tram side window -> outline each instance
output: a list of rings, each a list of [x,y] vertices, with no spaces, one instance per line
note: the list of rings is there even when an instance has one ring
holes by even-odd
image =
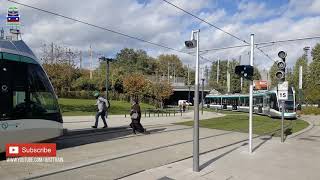
[[[276,94],[271,94],[270,99],[270,108],[274,109],[278,111],[279,110],[278,103],[277,99]]]

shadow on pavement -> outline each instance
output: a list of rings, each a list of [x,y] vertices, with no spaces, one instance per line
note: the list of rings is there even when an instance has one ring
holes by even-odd
[[[132,130],[131,128],[125,127],[116,127],[118,128],[97,129],[87,129],[79,130],[75,133],[70,132],[66,134],[66,135],[56,139],[53,143],[57,143],[57,150],[79,146],[94,143],[112,140],[117,139],[122,139],[134,137],[137,135],[133,135]],[[161,132],[159,131],[163,131],[167,128],[158,128],[160,129],[155,129],[149,130],[150,133]],[[129,136],[132,135],[134,136]]]
[[[200,169],[201,170],[202,170],[214,162],[230,153],[236,150],[242,146],[246,145],[246,143],[241,144],[243,145],[234,148],[214,158],[206,162],[199,167]]]
[[[271,137],[263,138],[259,138],[264,141],[262,141],[262,142],[252,149],[252,152],[254,152],[269,140],[273,139],[271,138],[276,134],[274,133],[269,136]]]

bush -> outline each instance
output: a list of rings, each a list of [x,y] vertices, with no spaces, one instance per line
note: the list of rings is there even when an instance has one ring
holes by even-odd
[[[320,115],[320,108],[316,107],[303,107],[302,110],[302,114],[309,115],[309,114]]]

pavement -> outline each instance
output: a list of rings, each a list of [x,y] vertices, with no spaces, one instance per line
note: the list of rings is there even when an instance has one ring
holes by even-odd
[[[63,163],[11,163],[4,161],[0,161],[0,179],[140,179],[214,179],[320,179],[319,166],[315,163],[320,162],[320,141],[319,116],[311,116],[305,117],[313,126],[307,131],[294,137],[287,139],[285,143],[281,143],[279,138],[268,136],[255,136],[253,154],[248,154],[247,138],[249,134],[204,128],[200,128],[200,167],[201,171],[196,173],[192,171],[192,127],[177,125],[171,123],[185,121],[193,119],[193,113],[189,112],[179,116],[143,117],[142,122],[151,134],[145,135],[133,135],[128,126],[130,119],[122,116],[109,116],[108,129],[89,129],[94,122],[94,117],[64,117],[64,128],[68,129],[66,135],[55,140],[58,148],[57,156],[65,158]],[[201,119],[222,116],[222,114],[211,112],[205,112]]]
[[[271,136],[256,137],[254,141],[253,153],[249,153],[247,143],[241,142],[225,148],[206,153],[200,156],[200,172],[194,172],[192,168],[193,164],[192,158],[163,166],[147,170],[137,174],[123,178],[125,180],[148,179],[161,179],[165,180],[176,179],[197,179],[201,180],[214,179],[222,179],[231,180],[235,179],[248,180],[267,180],[271,179],[276,180],[290,179],[291,180],[299,180],[303,179],[314,180],[320,179],[320,168],[319,164],[320,160],[320,116],[302,116],[302,119],[307,120],[311,125],[308,131],[302,133],[287,140],[283,143],[280,142],[280,138],[271,137]]]

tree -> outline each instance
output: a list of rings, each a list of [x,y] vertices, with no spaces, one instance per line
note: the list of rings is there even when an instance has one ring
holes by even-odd
[[[168,66],[169,68],[169,72],[170,76],[173,76],[175,72],[176,77],[177,76],[181,76],[180,77],[184,76],[185,72],[185,70],[183,67],[183,65],[180,59],[177,55],[171,54],[161,54],[157,59],[157,69],[158,73],[162,74],[166,76],[167,76],[168,72]]]
[[[271,83],[270,87],[271,85],[271,88],[273,88],[277,87],[278,83],[278,80],[275,75],[276,75],[276,73],[278,70],[277,64],[275,62],[270,69],[269,73],[270,75]]]
[[[170,97],[173,93],[173,89],[171,85],[166,81],[161,81],[153,84],[153,94],[156,100],[158,100],[160,103],[160,107],[163,108],[163,104],[164,100]]]
[[[319,108],[320,108],[320,89],[319,91],[320,85],[320,79],[319,81],[320,73],[320,44],[317,44],[312,50],[311,55],[312,53],[313,60],[309,67],[308,75],[306,92],[305,95],[306,99],[310,101],[312,103],[317,103]]]
[[[143,75],[139,74],[130,74],[132,75],[128,75],[123,79],[123,83],[124,91],[132,98],[137,98],[141,97],[145,94],[145,90],[147,82]]]

